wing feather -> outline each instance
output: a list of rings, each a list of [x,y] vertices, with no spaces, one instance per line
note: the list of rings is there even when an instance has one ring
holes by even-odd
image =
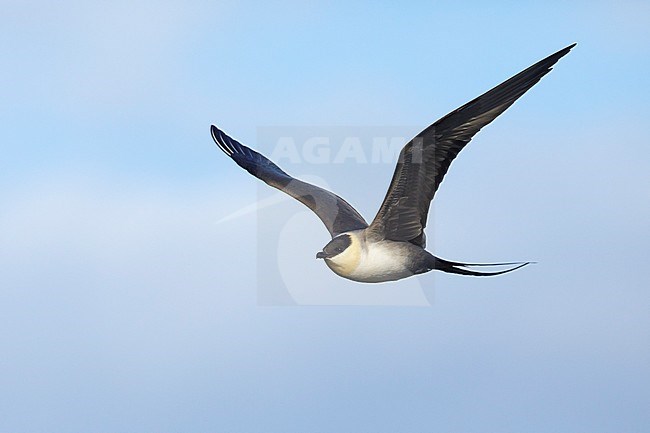
[[[502,113],[552,69],[553,65],[573,48],[573,44],[533,65],[482,95],[446,115],[421,132],[402,149],[388,192],[375,218],[369,227],[368,234],[375,239],[388,239],[398,241],[408,241],[424,247],[424,233],[430,204],[451,163],[477,132]]]
[[[318,216],[324,224],[332,237],[344,232],[354,230],[366,228],[368,225],[362,216],[347,202],[337,195],[317,186],[293,178],[264,156],[233,139],[212,124],[211,134],[217,146],[240,166],[269,185],[282,191],[304,204]]]

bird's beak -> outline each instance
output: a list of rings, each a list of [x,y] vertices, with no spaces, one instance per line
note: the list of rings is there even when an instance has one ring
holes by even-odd
[[[317,259],[323,259],[327,257],[327,254],[325,252],[321,251],[317,253],[316,256]]]

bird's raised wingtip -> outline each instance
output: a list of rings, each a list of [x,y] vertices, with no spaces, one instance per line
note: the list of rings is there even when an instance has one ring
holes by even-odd
[[[559,52],[563,54],[560,56],[563,56],[569,53],[577,44],[577,42],[575,42],[573,43],[561,50]]]
[[[210,126],[210,129],[211,135],[215,141],[219,141],[217,139],[219,131],[219,130],[214,124]]]
[[[210,132],[211,130],[211,135],[214,141],[219,148],[230,157],[236,151],[230,147],[224,138],[225,134],[214,125],[211,125]]]
[[[568,46],[560,50],[556,53],[555,54],[550,56],[551,58],[556,57],[554,58],[558,59],[564,56],[570,52],[577,44],[576,41]]]
[[[577,44],[576,41],[568,46],[558,51],[545,59],[546,60],[552,60],[554,64],[556,62],[562,57],[569,53]]]

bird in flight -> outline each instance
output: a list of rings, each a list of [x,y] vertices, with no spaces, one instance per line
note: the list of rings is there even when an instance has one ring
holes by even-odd
[[[573,44],[540,61],[485,93],[446,115],[425,129],[403,147],[400,153],[388,191],[375,217],[370,224],[345,200],[332,192],[292,177],[263,155],[243,145],[212,125],[211,134],[218,147],[240,166],[254,176],[303,203],[317,215],[330,233],[332,239],[315,257],[324,260],[330,269],[340,276],[354,281],[373,283],[397,280],[434,270],[457,274],[476,276],[500,275],[521,268],[531,262],[476,264],[449,261],[437,257],[425,250],[426,240],[424,232],[430,204],[451,163],[477,132],[502,113],[552,69],[553,65],[573,48]],[[509,265],[514,267],[501,271],[489,272],[470,269],[477,266],[491,266]]]

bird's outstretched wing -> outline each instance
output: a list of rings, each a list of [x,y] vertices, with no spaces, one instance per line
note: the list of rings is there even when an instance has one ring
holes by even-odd
[[[482,95],[444,116],[419,134],[402,149],[388,192],[375,218],[368,229],[368,235],[375,239],[388,239],[396,241],[408,241],[424,247],[424,234],[430,203],[436,191],[453,160],[479,130],[502,113],[546,74],[559,59],[568,53],[575,43],[533,65]]]
[[[348,203],[340,197],[324,189],[291,177],[270,160],[261,154],[243,145],[230,137],[213,125],[211,125],[211,134],[218,147],[239,165],[253,175],[271,186],[284,192],[304,204],[318,216],[324,224],[332,237],[347,231],[366,228],[368,225],[362,216]]]

